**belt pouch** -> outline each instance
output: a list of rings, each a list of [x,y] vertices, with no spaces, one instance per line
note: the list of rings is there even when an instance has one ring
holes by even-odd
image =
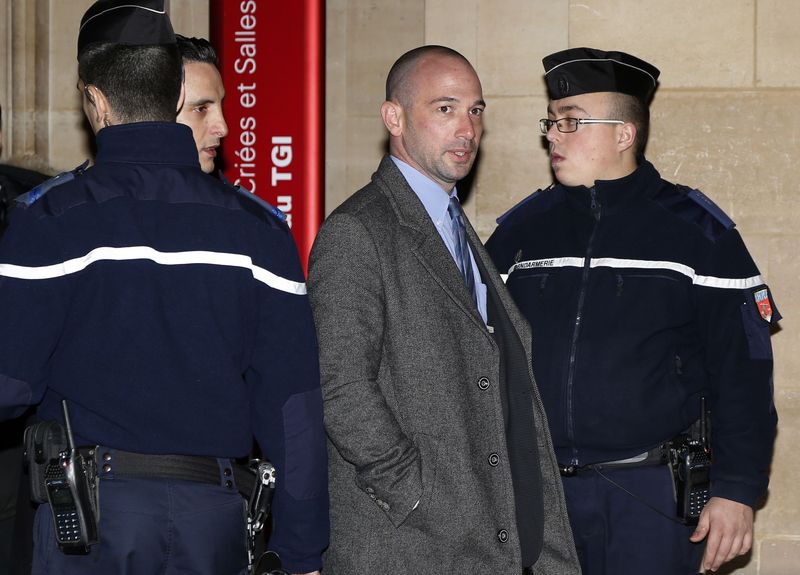
[[[50,466],[57,466],[60,454],[68,449],[67,437],[63,426],[58,421],[41,421],[26,428],[24,434],[24,459],[29,473],[31,493],[31,499],[38,503],[44,503],[48,501],[45,480]]]

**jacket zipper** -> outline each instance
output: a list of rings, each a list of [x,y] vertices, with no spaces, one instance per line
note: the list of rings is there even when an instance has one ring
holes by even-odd
[[[579,466],[578,454],[574,441],[575,437],[574,430],[574,404],[573,400],[574,392],[574,380],[577,351],[577,344],[581,327],[583,307],[585,303],[594,237],[601,217],[601,205],[597,200],[595,188],[590,188],[591,210],[595,220],[594,226],[587,245],[576,314],[571,342],[569,361],[567,385],[567,433],[572,449],[572,458],[570,465]]]

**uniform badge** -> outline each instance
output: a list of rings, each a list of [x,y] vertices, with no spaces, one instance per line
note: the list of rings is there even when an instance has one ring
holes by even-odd
[[[773,315],[773,310],[769,295],[768,289],[764,288],[754,292],[753,295],[759,313],[762,318],[769,323],[772,319]]]
[[[558,88],[560,93],[560,97],[563,98],[568,96],[570,92],[570,85],[569,81],[566,76],[561,76],[558,80]]]

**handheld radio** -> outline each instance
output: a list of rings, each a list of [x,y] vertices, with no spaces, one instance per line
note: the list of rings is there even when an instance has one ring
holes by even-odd
[[[679,441],[673,442],[669,450],[669,462],[673,475],[678,518],[688,525],[696,525],[703,509],[710,497],[710,469],[712,461],[709,434],[708,414],[705,403],[705,398],[701,398],[701,414],[700,419]]]
[[[98,493],[93,458],[84,458],[75,448],[71,425],[66,400],[62,400],[62,405],[68,443],[67,448],[61,452],[59,458],[48,465],[45,472],[45,483],[47,498],[50,504],[54,523],[56,540],[62,552],[69,554],[89,554],[89,546],[98,542]]]

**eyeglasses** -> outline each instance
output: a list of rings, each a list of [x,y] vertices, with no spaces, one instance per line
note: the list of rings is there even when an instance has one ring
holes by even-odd
[[[540,119],[539,124],[541,132],[546,135],[552,126],[555,125],[560,133],[569,133],[576,132],[580,124],[624,124],[624,121],[615,119],[583,119],[577,118],[565,117],[556,120],[548,119]]]

